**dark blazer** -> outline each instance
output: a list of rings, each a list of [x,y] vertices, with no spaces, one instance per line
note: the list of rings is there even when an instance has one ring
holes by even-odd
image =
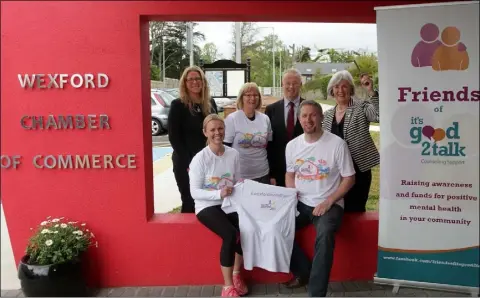
[[[371,122],[379,123],[379,99],[377,94],[368,100],[364,100],[353,97],[351,102],[345,113],[343,134],[354,162],[362,173],[374,167],[380,163],[380,158],[379,153],[370,134],[369,128]],[[335,110],[335,108],[327,110],[324,114],[323,129],[327,131],[331,131]]]
[[[171,102],[168,119],[168,134],[169,140],[173,149],[172,159],[174,168],[184,169],[186,170],[194,156],[206,146],[206,138],[203,133],[203,121],[205,117],[201,112],[190,112],[189,108],[180,101],[180,99],[176,99]],[[211,113],[217,114],[217,107],[215,101],[211,98],[211,104],[212,108]]]
[[[265,108],[265,113],[270,119],[272,130],[272,140],[267,147],[267,154],[270,170],[270,177],[275,178],[278,186],[285,186],[285,179],[286,167],[285,152],[286,146],[290,139],[287,139],[287,130],[285,120],[285,111],[284,100],[283,98],[269,105]],[[303,130],[297,118],[294,130],[293,138],[303,134]],[[300,98],[300,103],[305,99]]]

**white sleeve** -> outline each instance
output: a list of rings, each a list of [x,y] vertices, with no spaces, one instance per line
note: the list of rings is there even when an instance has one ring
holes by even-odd
[[[350,152],[346,143],[342,141],[342,143],[338,148],[336,151],[336,156],[337,166],[342,177],[347,177],[355,175],[355,170],[353,164],[353,163]]]
[[[267,115],[266,117],[267,125],[267,139],[269,142],[273,140],[273,131],[272,131],[270,119],[269,119]]]
[[[234,212],[238,212],[237,208],[236,207],[236,201],[237,203],[239,199],[242,199],[243,187],[244,183],[239,183],[234,186],[234,189],[232,195],[224,198],[221,207],[223,211],[227,214]]]
[[[205,166],[198,153],[192,160],[191,164],[190,162],[189,173],[190,189],[191,195],[194,200],[221,200],[220,193],[221,190],[207,190],[203,189],[203,185],[205,180]]]
[[[295,170],[294,171],[295,162],[293,159],[292,155],[293,151],[292,145],[293,145],[292,141],[291,141],[287,144],[285,153],[286,159],[286,171],[289,172],[293,173]]]
[[[244,178],[242,176],[241,178],[240,166],[239,153],[237,152],[235,152],[234,159],[234,173],[235,183],[238,183],[239,180]],[[234,150],[236,149],[231,148]]]
[[[233,144],[235,136],[235,130],[234,119],[233,114],[231,114],[227,116],[224,121],[225,123],[225,133],[224,142],[227,143],[231,143]]]

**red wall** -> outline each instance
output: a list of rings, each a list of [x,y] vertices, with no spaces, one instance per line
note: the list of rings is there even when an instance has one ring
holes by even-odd
[[[219,240],[197,223],[195,217],[163,214],[153,216],[152,153],[151,149],[148,50],[148,19],[209,21],[207,20],[358,22],[375,23],[374,1],[344,2],[340,6],[339,1],[272,2],[195,1],[136,2],[80,1],[1,2],[1,155],[23,155],[22,163],[18,169],[1,169],[1,196],[16,262],[22,257],[31,229],[48,216],[58,217],[63,216],[88,223],[98,238],[99,248],[91,254],[92,273],[96,274],[93,279],[103,286],[195,284],[219,283],[221,279],[218,263]],[[31,158],[38,154],[136,154],[137,169],[40,170],[33,167]],[[107,89],[64,89],[24,90],[20,86],[16,75],[36,73],[106,73],[111,80]],[[109,116],[112,129],[108,131],[75,130],[71,131],[26,131],[19,124],[23,115],[50,115],[105,114]],[[381,5],[399,4],[398,1],[382,1]]]

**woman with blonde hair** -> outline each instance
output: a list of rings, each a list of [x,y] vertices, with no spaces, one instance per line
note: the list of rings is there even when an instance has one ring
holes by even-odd
[[[266,184],[274,184],[269,177],[269,166],[267,156],[267,148],[268,142],[272,140],[272,131],[269,117],[259,111],[262,106],[262,99],[259,88],[256,83],[250,82],[243,85],[240,90],[237,99],[237,111],[229,114],[225,120],[226,131],[225,134],[225,144],[237,150],[240,155],[240,173],[243,179],[249,179]]]
[[[208,84],[202,69],[196,66],[192,66],[185,69],[180,79],[179,92],[180,90],[180,98],[173,100],[171,104],[168,119],[168,132],[169,140],[173,149],[172,160],[174,173],[178,188],[181,195],[182,204],[181,213],[194,213],[194,203],[190,192],[188,170],[188,166],[192,159],[205,145],[206,138],[202,131],[203,121],[208,114],[217,113],[217,108],[213,99],[211,99]]]
[[[220,252],[220,264],[225,283],[221,293],[222,297],[231,296],[238,296],[247,294],[248,290],[240,275],[240,271],[243,264],[243,254],[239,238],[239,220],[236,212],[226,213],[221,207],[224,198],[232,194],[234,190],[233,186],[241,179],[239,171],[239,153],[234,149],[223,145],[225,133],[225,123],[217,114],[210,114],[203,122],[203,132],[207,139],[207,146],[194,156],[190,165],[189,173],[190,181],[190,190],[195,203],[195,212],[199,221],[210,230],[222,238],[222,244]]]

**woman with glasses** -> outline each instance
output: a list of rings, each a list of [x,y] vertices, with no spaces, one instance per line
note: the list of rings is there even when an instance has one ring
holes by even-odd
[[[353,79],[351,75],[348,71],[344,70],[334,74],[328,84],[327,89],[327,94],[335,98],[337,105],[324,113],[323,129],[332,133],[340,137],[346,141],[354,163],[355,173],[355,184],[344,197],[344,212],[365,212],[372,179],[372,174],[371,169],[379,164],[380,160],[379,153],[371,136],[369,130],[371,122],[379,123],[379,101],[378,92],[373,89],[373,82],[368,74],[362,74],[360,77],[361,86],[367,91],[369,97],[366,101],[355,96],[355,87]]]
[[[251,82],[243,85],[240,90],[237,99],[237,111],[229,114],[225,121],[226,132],[225,133],[225,144],[232,147],[238,151],[240,155],[240,171],[242,179],[249,179],[266,184],[270,184],[269,167],[267,156],[267,148],[268,142],[272,140],[272,131],[269,117],[258,111],[262,105],[262,99],[257,84]]]
[[[198,66],[192,66],[185,69],[181,77],[179,86],[180,98],[173,100],[171,104],[168,119],[168,132],[169,140],[173,149],[172,160],[174,173],[178,188],[181,195],[182,204],[181,209],[181,213],[195,213],[194,201],[191,195],[190,190],[188,170],[189,165],[193,157],[200,151],[205,148],[206,138],[203,132],[203,122],[206,116],[213,113],[217,114],[217,108],[215,102],[210,96],[209,87],[203,72]]]

